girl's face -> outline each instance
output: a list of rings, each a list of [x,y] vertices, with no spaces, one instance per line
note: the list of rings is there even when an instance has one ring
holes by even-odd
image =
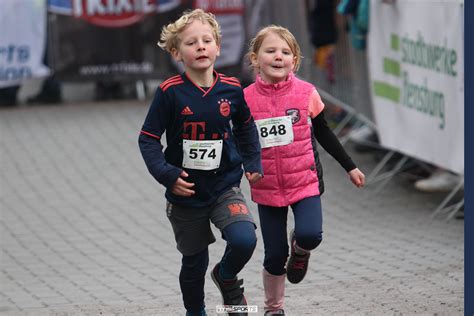
[[[294,70],[295,62],[295,57],[286,41],[276,34],[272,33],[268,33],[265,37],[257,53],[251,55],[251,58],[254,68],[258,69],[258,71],[261,77],[265,82],[273,84],[286,80],[289,73]]]
[[[212,28],[208,23],[204,23],[196,19],[189,24],[178,36],[179,40],[179,44],[177,49],[172,50],[172,55],[176,61],[182,61],[186,71],[197,72],[205,71],[213,67],[216,60],[220,53],[220,47],[217,45]]]

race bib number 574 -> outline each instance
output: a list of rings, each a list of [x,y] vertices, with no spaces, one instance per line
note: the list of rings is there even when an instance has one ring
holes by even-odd
[[[272,118],[257,120],[255,121],[258,129],[260,143],[262,148],[266,148],[270,147],[287,145],[293,142],[293,131],[291,117],[289,116],[281,116]]]
[[[190,140],[183,140],[183,167],[190,169],[205,170],[213,170],[218,168],[220,164],[222,154],[223,142],[222,140],[206,140],[202,141]]]

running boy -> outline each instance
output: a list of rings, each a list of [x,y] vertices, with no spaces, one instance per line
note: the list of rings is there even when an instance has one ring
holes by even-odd
[[[327,125],[323,112],[324,105],[314,86],[295,77],[294,73],[298,70],[301,59],[300,47],[292,34],[286,28],[272,25],[261,30],[251,42],[248,56],[257,76],[255,82],[244,90],[246,100],[256,121],[262,149],[262,161],[265,177],[257,183],[251,184],[252,199],[258,203],[258,207],[265,252],[263,275],[263,282],[265,293],[265,315],[284,315],[283,305],[285,282],[285,275],[291,283],[298,283],[305,277],[311,250],[316,248],[322,240],[322,213],[320,196],[323,192],[322,170],[316,148],[316,140],[337,160],[348,173],[351,181],[358,187],[364,186],[365,176],[355,165]],[[295,220],[295,229],[290,232],[291,253],[288,263],[287,219],[288,205],[292,208]]]
[[[209,260],[208,245],[216,241],[210,227],[210,221],[220,230],[227,244],[223,257],[211,272],[212,278],[222,295],[224,305],[247,305],[243,292],[243,281],[237,279],[237,275],[251,257],[256,244],[255,225],[239,186],[243,174],[242,163],[245,169],[245,174],[250,183],[256,182],[262,174],[258,136],[254,121],[245,102],[242,89],[237,79],[214,72],[214,64],[220,52],[220,28],[213,15],[198,9],[183,14],[179,19],[163,28],[158,45],[170,53],[175,60],[183,63],[185,72],[165,80],[157,90],[139,136],[139,144],[142,155],[149,171],[157,181],[166,187],[167,215],[173,228],[178,249],[182,255],[182,263],[179,279],[186,315],[205,315],[204,292],[205,275]],[[167,147],[163,154],[161,139],[165,130]]]

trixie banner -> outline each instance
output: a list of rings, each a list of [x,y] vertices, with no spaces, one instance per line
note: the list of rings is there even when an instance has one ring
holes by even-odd
[[[174,8],[180,4],[180,0],[49,0],[49,8],[50,12],[60,14],[67,15],[84,20],[92,24],[104,27],[122,27],[134,24],[143,19],[146,15],[153,14],[160,12],[164,12]]]
[[[457,0],[405,0],[389,1],[371,0],[370,15],[369,50],[369,68],[371,80],[371,88],[375,119],[382,145],[408,155],[460,173],[464,171],[464,11],[462,3]]]
[[[178,17],[183,9],[180,0],[49,0],[51,45],[50,50],[52,66],[60,79],[65,80],[131,80],[158,77],[167,73],[167,63],[163,62],[167,56],[157,45],[161,29],[163,25]]]
[[[0,0],[0,88],[20,84],[23,80],[35,77],[42,77],[48,75],[49,69],[42,64],[45,45],[46,33],[46,0]]]

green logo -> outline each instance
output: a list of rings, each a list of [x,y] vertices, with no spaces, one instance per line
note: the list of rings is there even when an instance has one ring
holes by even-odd
[[[383,98],[430,116],[439,119],[439,128],[444,130],[445,124],[445,98],[443,92],[434,90],[429,88],[428,78],[423,78],[422,82],[414,82],[410,81],[409,71],[403,69],[403,64],[408,64],[452,77],[456,77],[457,73],[456,69],[457,55],[455,49],[449,49],[446,45],[446,39],[444,47],[434,44],[426,43],[419,32],[416,40],[405,37],[400,38],[397,34],[391,34],[390,39],[390,49],[400,55],[401,61],[386,57],[383,58],[383,72],[396,78],[400,78],[401,87],[381,80],[374,80],[372,83],[375,96]]]

